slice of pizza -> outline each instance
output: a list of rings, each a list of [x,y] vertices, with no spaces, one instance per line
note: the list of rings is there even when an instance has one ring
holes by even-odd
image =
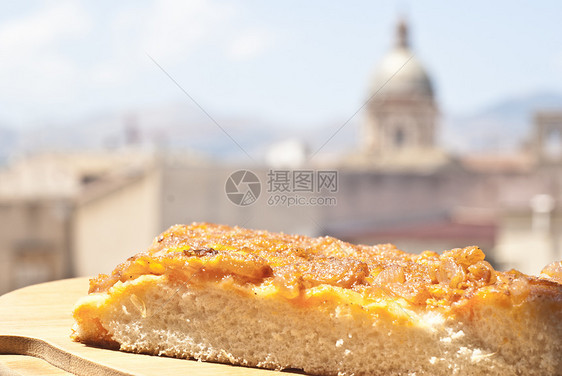
[[[343,375],[562,375],[562,268],[560,262],[547,267],[539,279],[516,271],[500,272],[493,269],[480,249],[474,246],[446,251],[442,255],[427,251],[417,255],[405,253],[388,244],[374,246],[354,245],[329,237],[314,238],[202,223],[173,226],[157,238],[147,252],[135,255],[120,265],[109,275],[101,275],[91,280],[89,294],[78,301],[74,310],[73,340],[134,352],[277,369],[300,369],[309,374]]]

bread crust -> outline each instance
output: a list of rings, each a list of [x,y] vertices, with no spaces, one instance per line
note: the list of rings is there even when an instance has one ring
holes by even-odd
[[[354,245],[329,237],[313,238],[203,223],[172,227],[157,238],[147,252],[137,254],[118,266],[110,275],[100,275],[90,281],[89,295],[77,303],[74,312],[76,322],[73,339],[104,346],[118,346],[124,350],[277,368],[300,368],[312,373],[333,374],[373,374],[373,364],[357,359],[353,365],[337,350],[333,355],[337,361],[324,368],[315,359],[290,361],[291,357],[261,354],[250,346],[247,356],[237,354],[231,358],[207,354],[234,353],[232,348],[216,349],[217,343],[188,325],[181,326],[155,321],[155,311],[169,303],[184,307],[176,314],[188,320],[206,307],[189,305],[183,297],[196,295],[204,301],[206,294],[221,292],[236,296],[240,304],[251,310],[273,310],[264,314],[278,324],[277,331],[284,332],[283,325],[289,324],[275,318],[274,311],[286,311],[297,317],[317,317],[316,321],[338,328],[342,325],[352,331],[365,325],[388,338],[418,338],[428,346],[437,346],[435,351],[419,349],[410,364],[390,364],[380,372],[444,374],[494,368],[498,374],[562,374],[562,364],[558,356],[562,351],[562,286],[553,278],[536,278],[516,271],[500,272],[493,269],[480,249],[474,246],[445,252],[441,255],[426,251],[419,255],[408,254],[389,244],[373,246]],[[150,332],[166,330],[192,338],[196,331],[202,351],[176,343],[164,350],[158,343],[135,345],[138,340],[122,334],[125,322],[136,322],[135,327]],[[331,336],[329,329],[310,329],[299,334],[304,338],[316,335]],[[248,326],[247,319],[240,317],[233,324],[246,331],[259,331]],[[521,358],[521,346],[537,353],[534,357]],[[384,343],[371,342],[367,346],[379,352]],[[177,291],[168,297],[159,296],[155,291]],[[306,350],[308,341],[291,339]],[[272,343],[271,350],[283,353],[282,348]],[[208,336],[221,336],[207,327]],[[350,350],[356,344],[348,339]],[[390,348],[387,355],[400,350]],[[454,340],[449,336],[460,332]],[[329,325],[330,317],[337,320]]]

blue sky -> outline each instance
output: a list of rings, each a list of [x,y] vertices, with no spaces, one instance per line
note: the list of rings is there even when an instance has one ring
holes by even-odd
[[[460,2],[428,1],[421,2],[367,1],[338,2],[314,1],[146,1],[61,1],[2,2],[0,9],[0,125],[18,127],[47,122],[71,122],[101,113],[179,102],[195,108],[146,55],[152,56],[210,113],[217,116],[257,117],[288,126],[318,125],[347,118],[359,108],[366,98],[370,78],[377,63],[393,43],[395,21],[403,13],[410,22],[414,49],[432,75],[443,112],[459,114],[472,112],[504,98],[528,94],[544,90],[562,92],[562,23],[558,20],[562,10],[560,2],[484,1]]]

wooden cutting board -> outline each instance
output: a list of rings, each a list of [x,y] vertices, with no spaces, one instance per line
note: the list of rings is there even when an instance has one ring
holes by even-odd
[[[70,372],[79,375],[107,375],[112,376],[135,375],[238,375],[272,376],[275,371],[188,360],[127,353],[91,347],[70,340],[71,327],[73,323],[71,315],[73,306],[79,297],[85,295],[88,289],[88,278],[77,278],[57,281],[31,286],[14,291],[0,297],[0,375],[66,375]]]

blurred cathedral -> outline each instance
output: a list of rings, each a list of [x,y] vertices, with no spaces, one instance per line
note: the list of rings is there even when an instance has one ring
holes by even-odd
[[[337,212],[326,212],[327,232],[351,241],[366,243],[392,242],[407,250],[442,249],[471,244],[480,245],[497,267],[513,267],[535,274],[549,261],[562,258],[562,214],[555,208],[562,197],[562,112],[537,111],[531,135],[532,150],[523,150],[513,154],[450,156],[437,143],[439,131],[439,108],[431,78],[411,48],[407,23],[401,19],[397,24],[394,45],[377,66],[370,87],[358,150],[345,158],[339,167],[341,185]]]
[[[437,168],[449,163],[449,159],[436,143],[438,129],[439,111],[432,82],[425,68],[415,55],[410,46],[408,26],[405,20],[400,20],[397,26],[394,45],[378,65],[373,78],[370,83],[370,90],[366,105],[366,118],[362,127],[360,152],[350,157],[350,162],[359,166],[391,169],[402,168]]]

